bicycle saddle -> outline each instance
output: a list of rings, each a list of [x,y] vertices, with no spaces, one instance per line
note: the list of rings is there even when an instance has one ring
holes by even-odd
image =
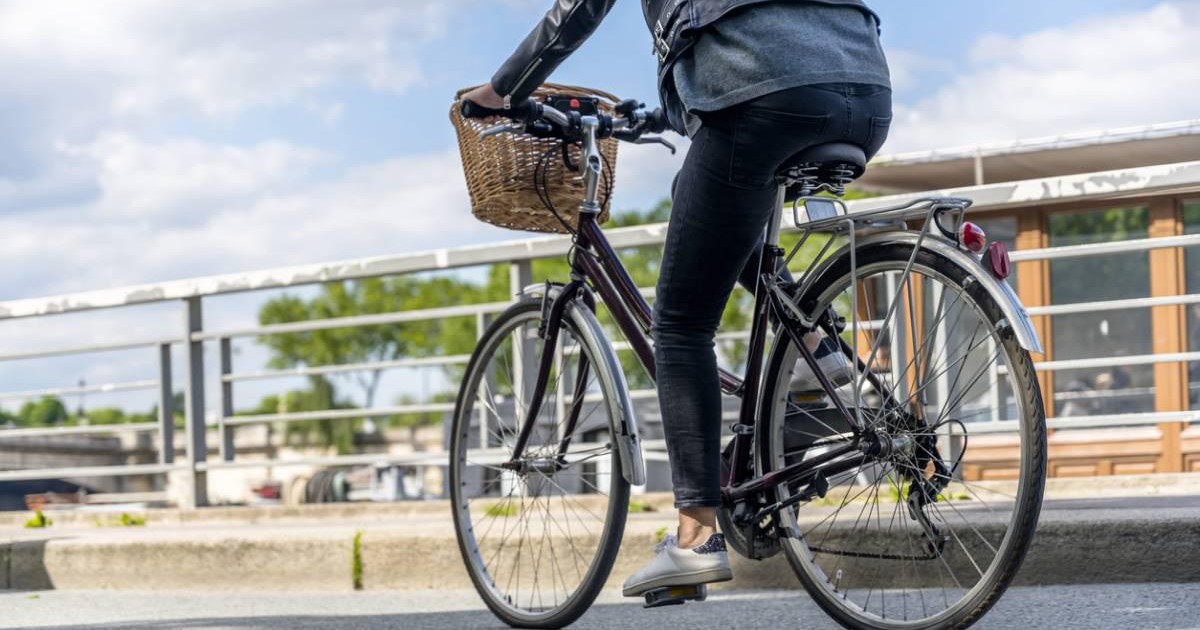
[[[798,152],[786,161],[777,172],[777,179],[794,180],[793,184],[788,188],[786,200],[790,202],[801,196],[810,195],[825,189],[842,195],[846,185],[858,178],[865,172],[867,161],[866,154],[860,146],[842,142],[835,142],[815,145]]]

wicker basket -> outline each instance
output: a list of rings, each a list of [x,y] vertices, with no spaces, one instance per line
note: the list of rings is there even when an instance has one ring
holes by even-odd
[[[561,140],[536,138],[528,135],[502,134],[480,139],[480,132],[490,126],[479,119],[463,119],[456,100],[449,116],[455,127],[474,216],[482,221],[510,229],[540,232],[566,232],[563,221],[573,228],[578,227],[578,208],[586,194],[581,171],[572,171],[563,164]],[[599,141],[599,149],[605,160],[605,174],[599,186],[598,199],[603,204],[600,222],[607,221],[619,141],[609,138]],[[545,84],[534,93],[533,98],[540,99],[548,95],[597,97],[602,113],[613,115],[618,98],[604,92],[569,86]],[[562,221],[546,207],[535,184],[535,172],[544,185],[545,191]],[[582,148],[577,144],[567,148],[571,164],[579,167]],[[459,97],[470,89],[459,91]],[[545,174],[539,172],[541,164]]]

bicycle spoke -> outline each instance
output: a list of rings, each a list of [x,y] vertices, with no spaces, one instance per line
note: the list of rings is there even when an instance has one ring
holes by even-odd
[[[524,615],[552,614],[579,600],[581,589],[599,576],[591,568],[599,560],[602,540],[618,541],[605,533],[615,488],[622,488],[612,440],[606,436],[612,423],[607,419],[609,392],[594,368],[581,375],[579,368],[584,359],[593,365],[599,364],[565,321],[556,345],[551,349],[534,334],[540,323],[540,310],[529,309],[510,326],[492,333],[488,353],[473,359],[474,368],[468,375],[472,396],[463,396],[456,417],[456,436],[481,442],[477,448],[460,438],[456,448],[457,500],[460,537],[468,536],[469,564],[488,586],[480,591],[497,607]],[[524,452],[512,452],[528,413],[544,351],[559,353],[553,361]],[[564,438],[570,438],[566,452],[558,453]],[[569,433],[567,423],[574,413],[578,417]],[[461,424],[464,417],[472,421],[469,430]],[[596,402],[587,393],[594,389]]]
[[[814,592],[869,628],[898,628],[960,608],[981,588],[992,588],[997,567],[1008,559],[1008,532],[1018,523],[1017,510],[1022,503],[1003,482],[983,483],[968,463],[970,426],[985,409],[1005,401],[987,393],[1031,391],[1028,385],[1013,386],[1014,372],[1009,363],[1012,342],[1004,339],[993,316],[957,284],[917,263],[897,258],[882,264],[870,262],[834,282],[816,305],[817,313],[831,304],[855,303],[851,294],[857,292],[858,311],[850,313],[862,370],[855,370],[859,384],[867,374],[875,375],[861,393],[865,403],[851,410],[864,418],[864,440],[879,439],[879,455],[869,456],[851,470],[830,476],[831,491],[818,510],[802,504],[788,512],[798,534],[781,538],[781,544],[797,550],[798,566],[823,586]],[[822,452],[818,449],[838,442],[840,418],[829,410],[799,409],[786,400],[775,403],[777,444],[772,444],[773,471]],[[1011,396],[1009,412],[1029,413],[1029,405]],[[780,499],[800,490],[788,486]]]

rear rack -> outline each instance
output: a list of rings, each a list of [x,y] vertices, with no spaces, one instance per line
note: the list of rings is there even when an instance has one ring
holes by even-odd
[[[973,203],[970,199],[950,197],[929,197],[917,199],[901,205],[861,212],[851,213],[841,199],[819,196],[809,196],[797,199],[793,205],[793,219],[797,228],[804,232],[840,234],[853,229],[896,227],[903,229],[907,221],[932,218],[939,219],[949,212],[956,213],[958,221]],[[809,204],[823,206],[819,212],[810,212]]]

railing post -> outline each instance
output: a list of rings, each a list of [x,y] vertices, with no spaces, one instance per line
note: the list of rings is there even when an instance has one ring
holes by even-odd
[[[1152,297],[1187,295],[1185,263],[1185,252],[1181,247],[1149,250],[1150,293]],[[1188,328],[1186,308],[1182,305],[1153,307],[1151,311],[1152,349],[1154,354],[1174,354],[1188,351]],[[1154,364],[1155,412],[1186,411],[1189,407],[1188,372],[1186,363],[1158,363]],[[1161,435],[1159,460],[1155,472],[1162,473],[1185,472],[1182,437],[1185,425],[1178,421],[1158,424]],[[1150,220],[1147,237],[1153,238],[1175,236],[1183,233],[1181,210],[1173,198],[1160,198],[1151,202],[1148,212]]]
[[[206,461],[207,453],[205,414],[203,341],[192,336],[202,330],[202,305],[200,296],[185,299],[186,363],[185,412],[189,469],[189,495],[186,500],[185,508],[190,509],[207,505],[207,472],[198,469],[198,464]]]
[[[174,432],[175,428],[174,415],[174,399],[171,362],[172,356],[170,343],[162,343],[159,348],[159,381],[160,385],[159,416],[159,463],[166,464],[174,463]]]
[[[233,383],[225,378],[232,373],[232,356],[231,339],[227,337],[222,337],[219,342],[219,355],[221,382],[220,391],[220,412],[221,416],[218,422],[218,432],[220,440],[220,453],[223,461],[230,462],[235,461],[234,431],[233,427],[226,426],[225,419],[233,416]]]
[[[510,281],[511,291],[514,297],[518,298],[525,287],[533,283],[532,274],[532,261],[528,260],[518,260],[512,262],[510,266]]]

